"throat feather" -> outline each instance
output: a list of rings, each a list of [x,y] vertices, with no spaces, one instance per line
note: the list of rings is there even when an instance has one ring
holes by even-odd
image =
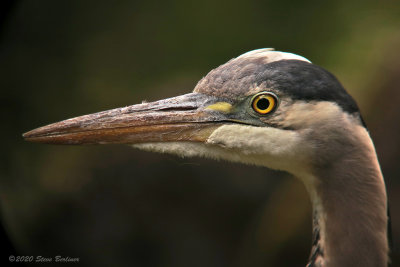
[[[313,229],[312,248],[311,253],[309,258],[309,262],[306,267],[322,267],[323,265],[323,258],[324,254],[322,241],[321,240],[321,232],[319,222],[319,216],[318,212],[314,209],[313,218]]]

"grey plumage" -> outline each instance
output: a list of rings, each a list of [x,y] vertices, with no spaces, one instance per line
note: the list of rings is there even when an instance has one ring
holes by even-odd
[[[293,54],[261,49],[246,53],[213,70],[198,82],[193,93],[159,101],[131,106],[79,117],[42,127],[25,134],[27,140],[38,142],[61,144],[90,144],[125,143],[144,150],[176,154],[182,156],[199,156],[267,167],[287,171],[303,181],[312,201],[314,212],[314,239],[309,266],[335,267],[339,266],[382,267],[388,265],[387,210],[387,200],[385,186],[373,143],[362,120],[356,103],[332,74],[322,68],[312,64],[305,58]],[[269,112],[259,112],[253,101],[261,94],[267,102],[260,106]]]
[[[247,96],[254,91],[249,91],[249,86],[256,88],[262,88],[288,95],[294,100],[317,101],[328,101],[336,103],[345,111],[350,113],[359,112],[357,105],[353,98],[349,95],[337,79],[330,73],[324,69],[316,65],[300,60],[291,59],[275,61],[266,63],[264,58],[239,57],[228,62],[211,71],[202,79],[198,83],[194,90],[196,92],[222,97],[228,100],[235,100]]]

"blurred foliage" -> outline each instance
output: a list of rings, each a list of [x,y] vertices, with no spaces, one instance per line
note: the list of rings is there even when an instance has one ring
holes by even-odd
[[[144,99],[154,100],[191,91],[197,81],[211,69],[246,51],[263,47],[271,47],[300,54],[333,72],[358,101],[377,148],[388,189],[392,211],[394,240],[400,240],[400,169],[397,162],[400,157],[400,114],[397,107],[400,102],[400,6],[398,1],[320,1],[314,0],[284,1],[210,1],[157,0],[137,1],[14,1],[4,16],[0,39],[0,66],[1,110],[3,115],[0,181],[1,206],[3,222],[20,255],[67,256],[80,258],[85,266],[305,266],[311,244],[311,210],[308,197],[301,183],[286,174],[261,168],[197,159],[180,159],[173,156],[153,154],[137,151],[125,146],[60,147],[24,143],[21,133],[42,125],[79,115],[136,103]],[[393,256],[394,266],[400,266],[400,252],[395,250]]]

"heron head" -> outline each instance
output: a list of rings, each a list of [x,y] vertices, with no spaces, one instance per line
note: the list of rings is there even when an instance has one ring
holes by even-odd
[[[82,116],[51,124],[25,133],[24,138],[29,141],[53,144],[131,144],[140,149],[177,154],[183,156],[200,156],[259,165],[293,172],[305,167],[317,148],[325,145],[324,139],[331,141],[336,132],[348,130],[346,125],[362,125],[356,104],[332,74],[295,54],[273,51],[269,49],[259,49],[244,54],[231,60],[208,73],[204,78],[199,81],[192,93],[153,102],[134,105]]]

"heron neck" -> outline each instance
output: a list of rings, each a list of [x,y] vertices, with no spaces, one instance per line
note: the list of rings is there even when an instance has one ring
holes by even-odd
[[[369,145],[361,144],[353,148],[328,166],[316,168],[313,186],[308,186],[313,204],[314,227],[313,244],[309,266],[333,267],[340,266],[354,266],[373,267],[387,266],[388,262],[387,213],[387,200],[385,186],[372,141],[368,139]]]

